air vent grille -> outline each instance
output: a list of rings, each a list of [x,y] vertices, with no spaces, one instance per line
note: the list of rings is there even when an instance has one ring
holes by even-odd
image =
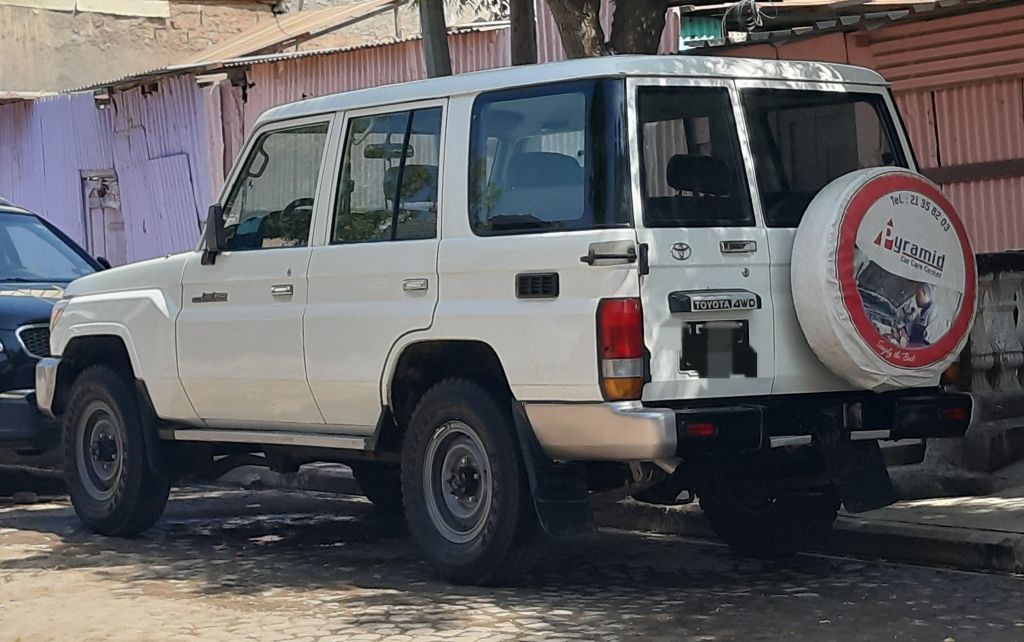
[[[559,294],[559,279],[557,273],[532,273],[530,274],[519,274],[516,278],[516,294],[518,298],[556,298]]]

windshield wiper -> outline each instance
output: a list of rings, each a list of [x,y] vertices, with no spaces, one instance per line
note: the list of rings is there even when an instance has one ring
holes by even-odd
[[[10,277],[8,278],[0,278],[0,283],[44,283],[48,282],[55,281],[55,279],[44,279],[40,278],[32,279],[21,277]]]

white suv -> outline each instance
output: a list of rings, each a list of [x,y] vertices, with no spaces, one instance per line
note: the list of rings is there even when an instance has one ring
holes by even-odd
[[[589,495],[614,490],[669,504],[698,496],[713,526],[729,544],[752,554],[782,554],[813,544],[829,530],[840,501],[855,512],[893,501],[877,439],[962,435],[971,417],[970,397],[939,391],[939,377],[963,347],[974,314],[974,262],[962,225],[938,190],[919,175],[885,81],[869,70],[837,65],[696,57],[612,57],[470,74],[334,95],[276,108],[262,116],[210,217],[199,249],[88,276],[72,283],[51,318],[53,356],[37,369],[38,404],[63,420],[67,476],[75,509],[89,528],[111,535],[137,534],[158,520],[174,477],[231,454],[261,452],[277,470],[317,460],[348,462],[365,493],[382,509],[404,509],[412,535],[431,564],[454,582],[496,582],[513,573],[536,528],[566,537],[590,528]]]

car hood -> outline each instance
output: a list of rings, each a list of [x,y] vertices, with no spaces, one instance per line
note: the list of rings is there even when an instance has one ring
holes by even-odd
[[[171,290],[180,292],[182,272],[189,253],[182,253],[138,262],[84,276],[72,282],[67,288],[66,296],[73,297],[85,295],[154,288],[164,290]]]
[[[65,283],[0,283],[0,329],[10,330],[26,324],[48,322],[53,304],[64,296]]]

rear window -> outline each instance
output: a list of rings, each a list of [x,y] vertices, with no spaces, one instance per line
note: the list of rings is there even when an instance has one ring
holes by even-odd
[[[588,81],[558,84],[482,94],[475,102],[472,115],[469,187],[470,223],[477,235],[515,234],[598,228],[628,225],[630,220],[627,196],[626,152],[621,81]]]
[[[908,166],[899,145],[894,122],[881,94],[774,89],[744,90],[743,100],[765,221],[768,227],[796,227],[813,197],[829,182],[855,170],[886,166]]]
[[[638,104],[645,224],[649,227],[691,227],[752,226],[754,221],[730,98],[725,88],[665,87],[641,87],[638,94]]]

